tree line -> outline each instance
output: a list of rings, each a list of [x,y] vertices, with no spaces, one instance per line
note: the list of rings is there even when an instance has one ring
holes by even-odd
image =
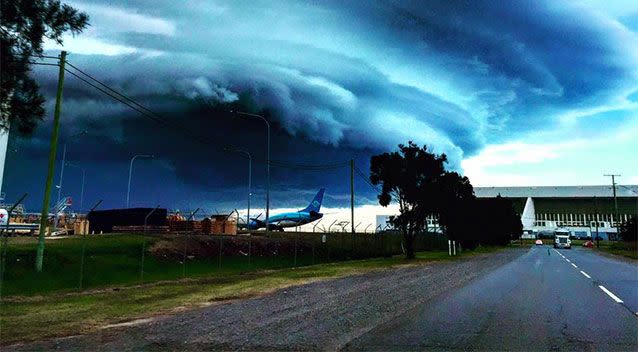
[[[381,190],[377,197],[380,205],[386,206],[395,201],[399,206],[399,214],[390,218],[390,223],[404,235],[407,259],[414,259],[414,237],[428,231],[427,218],[431,216],[439,219],[439,225],[450,240],[455,240],[465,248],[472,249],[480,245],[503,245],[520,236],[523,228],[520,218],[515,212],[511,201],[501,197],[481,199],[476,198],[470,180],[456,172],[447,170],[447,155],[430,152],[426,146],[421,147],[411,141],[406,145],[400,144],[397,151],[385,153],[371,157],[370,172],[370,180],[373,185],[380,186]]]

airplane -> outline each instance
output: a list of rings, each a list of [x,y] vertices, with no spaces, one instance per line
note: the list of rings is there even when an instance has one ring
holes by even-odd
[[[303,225],[317,220],[323,217],[323,214],[319,212],[321,207],[325,188],[321,188],[315,196],[311,203],[305,208],[296,212],[288,212],[271,216],[269,219],[269,230],[283,231],[287,227],[294,227]],[[247,228],[250,230],[255,230],[266,227],[265,221],[257,218],[251,218]],[[243,228],[247,227],[244,223]]]

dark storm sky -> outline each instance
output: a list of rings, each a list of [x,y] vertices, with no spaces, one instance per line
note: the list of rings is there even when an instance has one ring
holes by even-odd
[[[155,159],[136,161],[131,198],[133,205],[161,205],[173,208],[205,207],[220,210],[243,206],[247,165],[240,155],[219,152],[226,145],[247,149],[258,159],[254,165],[255,205],[263,203],[264,184],[265,130],[260,120],[234,119],[223,111],[233,108],[268,114],[273,128],[272,153],[275,160],[312,164],[340,162],[354,158],[365,172],[369,157],[412,139],[450,157],[450,167],[465,172],[478,184],[546,182],[598,183],[600,170],[584,171],[580,181],[566,174],[561,179],[547,180],[543,173],[549,162],[568,163],[587,151],[588,141],[616,140],[616,144],[603,144],[618,161],[636,157],[629,151],[637,143],[626,135],[638,131],[638,5],[630,1],[487,1],[332,1],[310,2],[284,1],[85,1],[69,3],[91,15],[91,27],[78,37],[65,39],[69,62],[118,89],[181,128],[167,127],[150,120],[68,75],[65,84],[61,140],[86,128],[89,133],[68,143],[68,160],[87,169],[85,207],[101,198],[107,208],[124,204],[129,158],[136,153],[155,154]],[[52,67],[36,67],[33,71],[47,98],[48,116],[31,139],[11,138],[3,188],[9,199],[29,191],[28,206],[36,211],[41,202],[57,72]],[[275,167],[272,171],[273,207],[302,207],[319,187],[327,187],[326,206],[346,206],[350,170],[309,171]],[[67,168],[63,194],[79,199],[79,171]],[[374,202],[375,197],[370,188],[357,178],[358,204]],[[626,166],[625,175],[638,179],[638,166]],[[503,179],[498,168],[506,166],[513,177]],[[57,54],[60,48],[49,42],[49,54]],[[520,163],[526,175],[510,171]]]

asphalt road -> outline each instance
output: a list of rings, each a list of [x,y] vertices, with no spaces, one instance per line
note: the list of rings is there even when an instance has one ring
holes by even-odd
[[[459,289],[431,301],[406,315],[379,326],[346,345],[346,349],[355,350],[480,350],[554,351],[575,350],[581,351],[604,350],[638,351],[638,265],[600,256],[582,248],[556,250],[546,246],[532,247],[528,253]]]
[[[403,315],[440,295],[446,295],[525,254],[525,249],[511,249],[494,253],[464,257],[451,261],[443,261],[391,269],[337,279],[321,281],[279,290],[274,293],[252,298],[219,302],[210,306],[149,320],[143,323],[107,328],[88,334],[2,347],[2,351],[46,351],[50,350],[93,351],[146,351],[169,350],[173,351],[232,350],[339,350],[348,343],[379,325]]]

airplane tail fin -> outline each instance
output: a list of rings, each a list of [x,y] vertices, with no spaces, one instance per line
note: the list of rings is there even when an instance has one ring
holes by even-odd
[[[317,214],[320,210],[325,190],[325,188],[321,188],[315,196],[311,203],[304,209],[301,211],[308,212],[317,212]]]

